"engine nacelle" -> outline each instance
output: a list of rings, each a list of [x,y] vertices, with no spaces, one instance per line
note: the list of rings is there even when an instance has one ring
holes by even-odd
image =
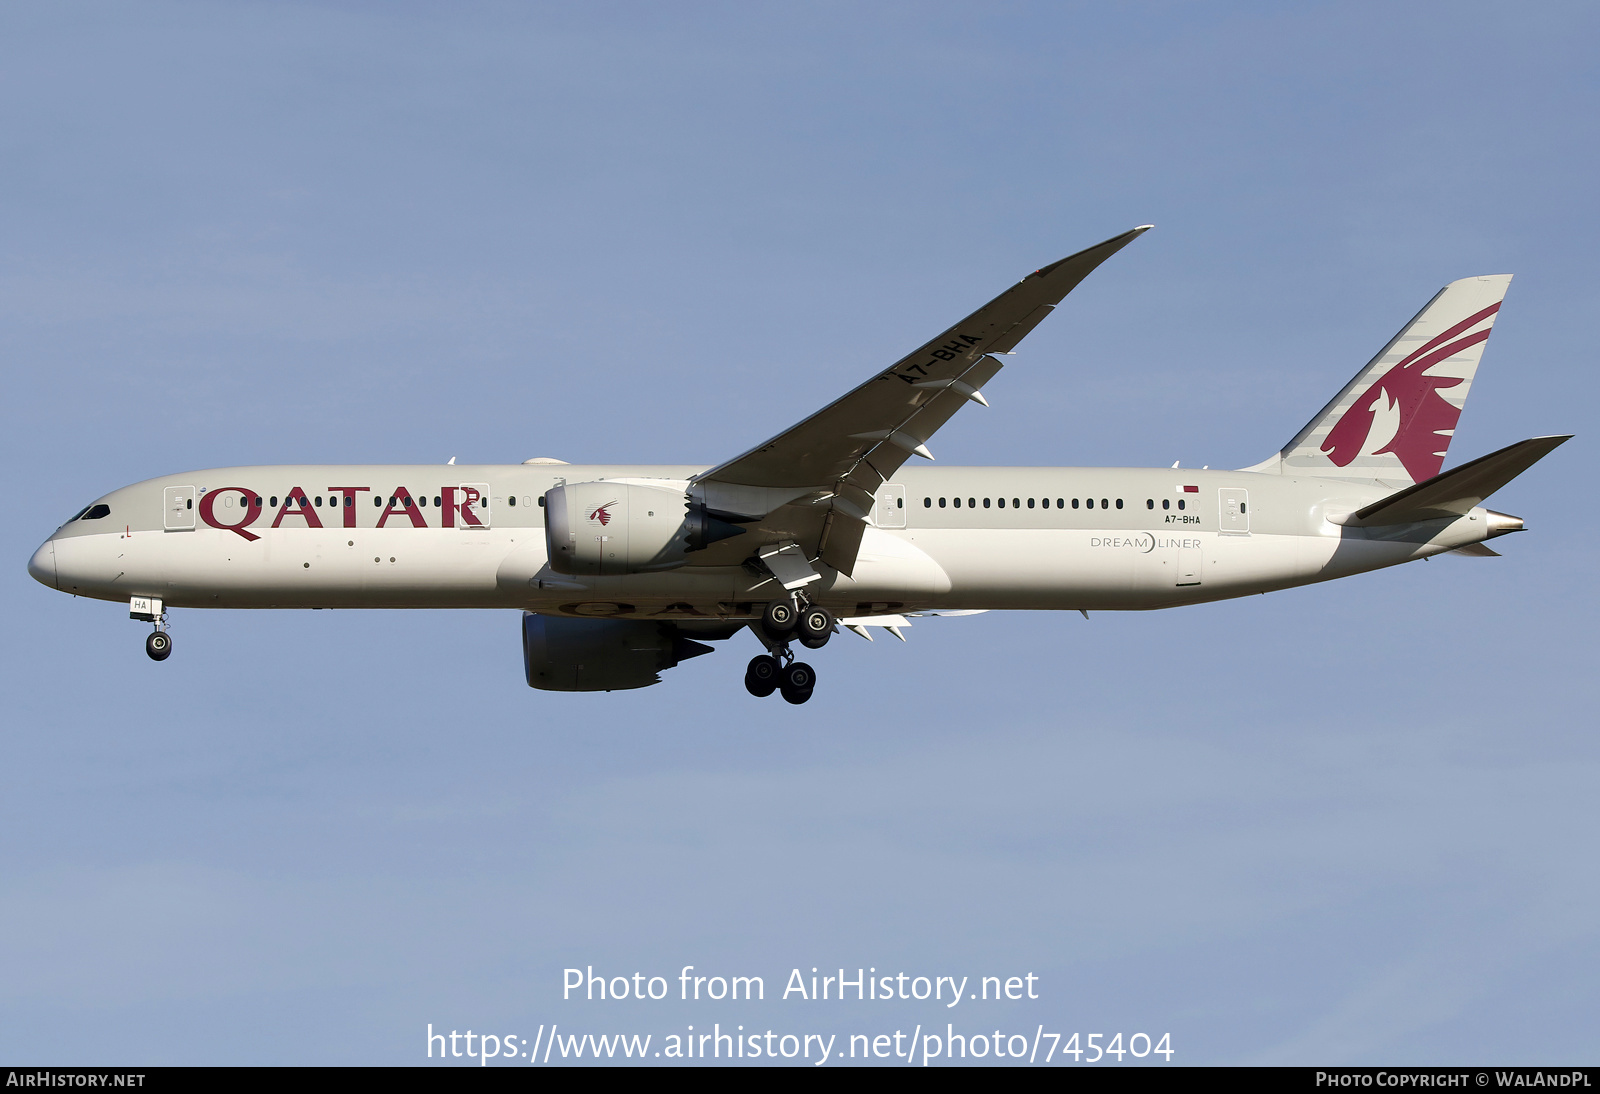
[[[744,530],[688,500],[681,488],[624,482],[599,481],[558,486],[545,493],[545,519],[549,565],[557,572],[574,576],[617,575],[668,570],[687,564],[693,552],[719,540],[742,534]]]
[[[526,679],[531,688],[556,691],[606,691],[635,689],[659,682],[658,673],[676,666],[680,661],[714,651],[712,647],[684,638],[670,624],[608,619],[583,619],[523,613],[523,641]]]

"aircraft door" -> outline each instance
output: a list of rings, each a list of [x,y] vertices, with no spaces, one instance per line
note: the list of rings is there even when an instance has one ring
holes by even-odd
[[[1226,534],[1249,534],[1248,490],[1233,488],[1219,489],[1219,532]]]
[[[164,530],[194,530],[196,526],[196,488],[192,486],[166,487],[163,492]]]
[[[874,509],[874,524],[881,528],[906,528],[905,499],[905,486],[894,484],[885,484],[879,488]]]
[[[458,528],[487,528],[491,526],[491,511],[490,486],[485,483],[462,483],[455,489],[454,500],[459,515],[455,522]]]

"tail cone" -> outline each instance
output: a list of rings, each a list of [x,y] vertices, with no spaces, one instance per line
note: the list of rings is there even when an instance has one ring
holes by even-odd
[[[1488,530],[1487,538],[1493,538],[1510,533],[1525,530],[1525,525],[1522,518],[1489,510],[1485,510]]]

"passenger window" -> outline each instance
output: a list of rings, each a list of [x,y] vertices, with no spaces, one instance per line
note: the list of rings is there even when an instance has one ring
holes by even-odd
[[[374,497],[374,506],[379,508],[383,507],[384,503],[384,499],[381,497]]]
[[[1170,499],[1162,499],[1162,506],[1163,510],[1170,509],[1171,505]]]
[[[939,500],[939,507],[943,508],[946,507],[946,500],[943,496]]]
[[[538,500],[538,505],[545,508],[546,502],[545,496],[541,495]]]
[[[986,497],[983,501],[983,508],[991,508],[991,499]]]
[[[277,496],[270,496],[270,505],[274,507],[278,506],[278,500]]]
[[[81,519],[86,520],[96,520],[106,518],[110,513],[110,509],[108,505],[104,504],[96,504],[87,509],[82,515]]]
[[[1027,501],[1027,507],[1031,509],[1035,507],[1035,499],[1030,497]]]
[[[1006,507],[1005,498],[997,498],[997,506],[1002,509]]]
[[[904,508],[904,497],[896,497],[896,507],[902,509]]]
[[[515,496],[508,496],[508,505],[514,507],[517,500]]]
[[[1061,498],[1056,498],[1056,508],[1059,509],[1065,508],[1064,500]]]
[[[1178,510],[1185,510],[1185,499],[1178,499]]]
[[[1094,509],[1094,499],[1089,498],[1085,500],[1085,507],[1089,509]]]
[[[1077,510],[1076,509],[1080,508],[1080,502],[1078,498],[1073,498],[1071,504],[1073,509]]]
[[[953,504],[955,508],[961,508],[961,500],[958,496],[953,499]]]
[[[1154,499],[1147,499],[1147,509],[1154,509]]]
[[[1101,500],[1101,508],[1104,509],[1109,508],[1108,500],[1103,498]]]
[[[1020,508],[1020,499],[1012,498],[1012,504],[1013,508]]]
[[[976,499],[969,497],[968,502],[968,508],[976,508]]]
[[[1242,502],[1240,504],[1240,513],[1243,514],[1247,512],[1247,508],[1246,503]]]
[[[924,504],[925,508],[931,508],[932,504],[932,498],[925,496],[924,500]]]
[[[1121,510],[1124,506],[1123,499],[1118,498],[1120,499],[1116,499],[1115,505],[1117,509]]]

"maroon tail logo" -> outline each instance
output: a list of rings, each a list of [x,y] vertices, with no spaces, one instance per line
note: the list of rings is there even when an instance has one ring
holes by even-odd
[[[612,516],[609,511],[609,507],[617,503],[612,501],[599,506],[588,515],[588,519],[592,521],[596,521],[603,526],[608,526]]]
[[[1420,482],[1439,474],[1450,437],[1441,433],[1455,429],[1461,410],[1439,394],[1466,382],[1460,377],[1424,375],[1431,366],[1488,339],[1489,328],[1462,337],[1464,331],[1493,316],[1501,306],[1498,302],[1465,319],[1426,343],[1380,377],[1343,415],[1328,434],[1320,448],[1336,466],[1345,467],[1361,455],[1380,413],[1393,416],[1398,422],[1394,435],[1373,454],[1394,453],[1414,481]]]

